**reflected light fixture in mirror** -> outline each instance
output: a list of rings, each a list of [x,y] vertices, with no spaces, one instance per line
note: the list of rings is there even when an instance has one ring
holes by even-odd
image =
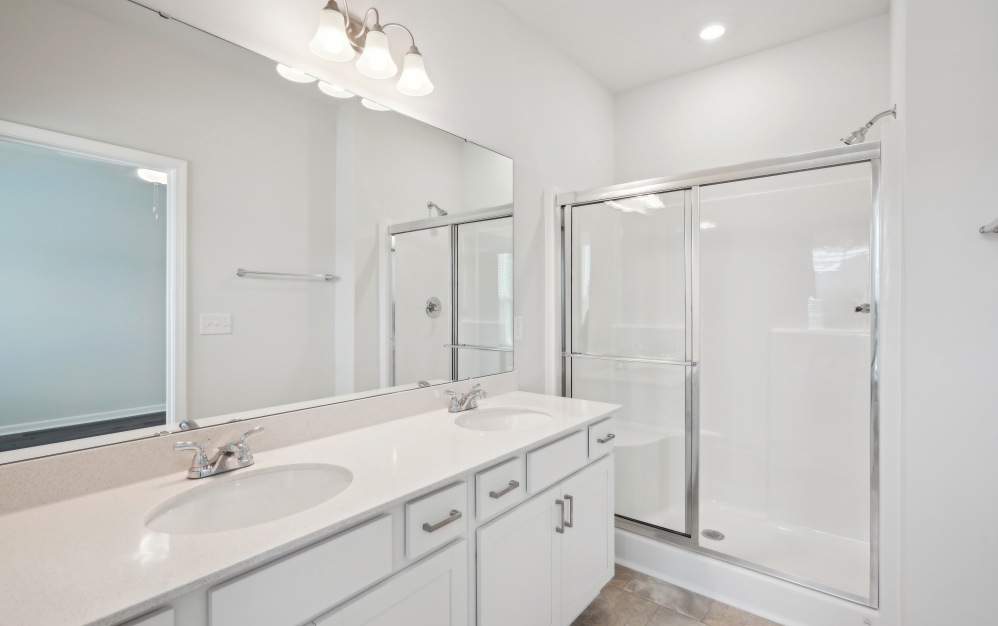
[[[168,184],[168,175],[164,172],[142,168],[138,168],[136,172],[141,179],[151,183],[162,184]]]
[[[366,108],[375,111],[387,111],[392,110],[388,107],[383,105],[365,98],[361,98],[361,104]]]
[[[304,83],[310,83],[316,81],[317,79],[289,66],[278,63],[277,66],[277,72],[284,78],[293,82]]]
[[[402,30],[409,36],[410,46],[403,60],[403,70],[396,87],[403,95],[416,96],[427,95],[433,91],[433,85],[426,72],[422,55],[416,46],[413,34],[409,29],[399,23],[388,23],[382,27],[378,10],[372,7],[365,12],[362,22],[350,21],[348,3],[344,0],[342,12],[335,0],[329,0],[321,12],[316,33],[309,45],[310,52],[323,59],[340,62],[353,60],[356,52],[361,54],[355,63],[358,71],[368,77],[376,79],[391,79],[398,73],[398,67],[391,55],[388,36],[383,29],[392,27]],[[373,25],[368,26],[369,19],[373,14]]]
[[[325,94],[337,98],[349,98],[354,97],[354,94],[333,84],[323,81],[319,81],[318,88]]]

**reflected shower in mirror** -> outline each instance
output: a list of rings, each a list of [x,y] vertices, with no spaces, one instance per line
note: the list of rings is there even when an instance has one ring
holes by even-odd
[[[22,189],[2,185],[0,202],[8,296],[17,306],[0,308],[0,345],[18,347],[0,353],[5,386],[0,403],[0,462],[172,430],[185,418],[202,426],[416,386],[511,371],[512,160],[490,150],[397,113],[365,108],[359,98],[330,97],[320,83],[289,82],[276,71],[276,62],[124,0],[95,3],[78,0],[39,0],[0,6],[0,37],[21,61],[0,66],[3,176],[17,178]],[[129,150],[176,165],[153,170],[173,173],[185,189],[139,177]],[[405,266],[396,262],[403,232],[436,240]],[[411,296],[417,317],[409,331],[399,302]],[[22,170],[44,155],[52,168],[27,177]],[[118,176],[121,187],[96,197],[102,180]],[[494,353],[453,348],[460,343],[498,348]],[[402,367],[398,354],[407,350],[422,355]],[[430,297],[438,298],[439,318],[425,313]],[[406,270],[443,285],[402,279]],[[437,325],[431,342],[417,323]],[[171,232],[169,220],[186,215],[186,224]],[[90,140],[101,150],[66,147]],[[77,440],[30,451],[27,446]],[[144,427],[112,436],[107,430]]]

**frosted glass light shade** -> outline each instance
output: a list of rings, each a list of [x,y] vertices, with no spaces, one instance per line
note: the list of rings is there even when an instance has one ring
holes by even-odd
[[[377,79],[387,79],[393,77],[399,70],[391,57],[387,36],[378,26],[366,33],[363,52],[357,61],[357,69],[366,76]]]
[[[338,11],[328,8],[321,11],[317,32],[309,45],[310,51],[318,57],[331,61],[344,62],[352,60],[355,56],[355,52],[346,33],[346,21],[343,14]]]
[[[321,80],[318,84],[320,91],[332,97],[341,98],[349,98],[354,97],[355,94],[330,83]]]
[[[431,93],[434,87],[425,71],[424,60],[420,53],[414,47],[404,56],[402,73],[397,84],[398,91],[408,96],[423,96]]]
[[[284,78],[293,82],[302,83],[310,83],[316,81],[317,79],[302,72],[301,71],[279,63],[277,66],[278,73]]]

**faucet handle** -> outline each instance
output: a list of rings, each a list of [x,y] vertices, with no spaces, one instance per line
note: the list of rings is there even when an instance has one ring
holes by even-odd
[[[207,465],[207,458],[203,448],[200,444],[192,441],[187,441],[185,442],[176,442],[173,448],[177,451],[184,450],[195,450],[196,453],[192,462],[192,466],[202,466]]]
[[[237,457],[241,464],[251,465],[253,460],[247,441],[248,438],[265,430],[263,426],[258,426],[244,433],[240,439],[227,445],[223,449],[230,452],[237,452]]]
[[[250,430],[243,434],[238,443],[240,447],[244,447],[246,445],[246,441],[249,437],[257,434],[265,430],[264,426],[259,426]]]

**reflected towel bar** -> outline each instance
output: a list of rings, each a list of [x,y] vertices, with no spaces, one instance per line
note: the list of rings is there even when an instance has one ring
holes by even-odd
[[[698,366],[698,361],[662,358],[642,357],[631,357],[611,355],[602,355],[586,353],[579,353],[575,352],[571,353],[563,352],[562,355],[565,358],[572,358],[602,360],[626,362],[643,363],[669,365],[676,365],[690,367]]]
[[[487,346],[464,344],[445,344],[444,348],[468,349],[501,352],[513,352],[513,347],[495,346]]]
[[[236,276],[243,277],[250,275],[272,276],[321,279],[327,281],[332,281],[339,280],[339,277],[331,274],[305,274],[289,273],[273,272],[253,271],[240,268],[236,272]]]
[[[980,227],[979,232],[983,234],[992,233],[998,233],[998,218],[984,226]]]

